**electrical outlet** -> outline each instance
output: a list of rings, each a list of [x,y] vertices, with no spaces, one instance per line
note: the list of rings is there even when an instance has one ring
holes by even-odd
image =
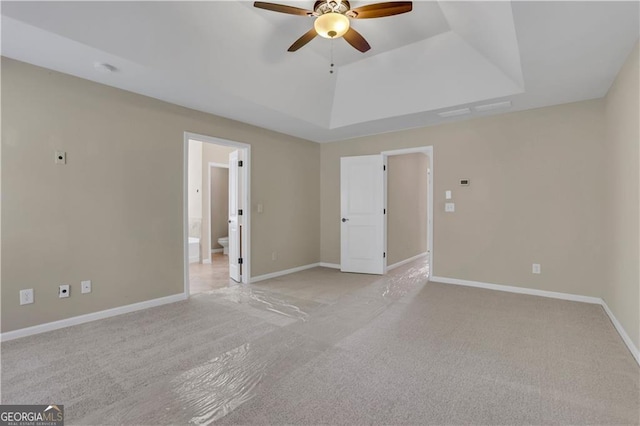
[[[532,273],[535,274],[541,274],[541,265],[539,264],[534,264],[536,263],[532,264]]]
[[[90,293],[92,289],[92,285],[91,280],[84,280],[86,281],[81,281],[81,293],[85,294],[86,293]]]
[[[453,203],[445,203],[445,212],[455,212],[455,204]]]
[[[277,259],[277,252],[273,251],[275,252],[272,252],[272,261],[278,260]]]
[[[70,286],[68,285],[60,285],[59,288],[59,298],[68,298],[70,295]]]
[[[30,304],[34,303],[34,290],[32,289],[25,289],[20,291],[20,305]]]

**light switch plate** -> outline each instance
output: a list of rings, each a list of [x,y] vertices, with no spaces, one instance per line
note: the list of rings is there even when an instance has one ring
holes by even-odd
[[[449,190],[448,189],[445,193],[445,197],[448,201],[449,200],[452,198],[452,192]]]
[[[455,204],[453,203],[445,203],[445,212],[455,212]]]
[[[34,293],[33,289],[23,289],[25,290],[20,290],[20,305],[30,304],[34,303]]]
[[[90,293],[92,289],[92,285],[91,280],[84,280],[86,281],[81,281],[81,293],[85,294],[86,293]]]

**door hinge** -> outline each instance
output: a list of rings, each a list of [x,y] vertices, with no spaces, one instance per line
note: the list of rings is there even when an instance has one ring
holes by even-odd
[[[383,258],[386,258],[386,252],[383,252]]]
[[[243,258],[238,258],[238,264],[241,264],[239,265],[243,264]]]
[[[243,210],[242,209],[238,209],[238,215],[243,215]]]
[[[243,160],[239,160],[238,163],[238,167],[243,167]]]
[[[383,165],[383,171],[386,171],[386,165]]]
[[[383,209],[383,214],[386,214],[386,209],[387,208]]]

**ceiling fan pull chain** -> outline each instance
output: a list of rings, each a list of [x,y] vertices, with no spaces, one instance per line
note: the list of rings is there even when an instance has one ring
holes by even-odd
[[[334,41],[335,40],[331,39],[330,58],[330,74],[333,74],[334,72],[334,57],[333,53],[334,47]]]

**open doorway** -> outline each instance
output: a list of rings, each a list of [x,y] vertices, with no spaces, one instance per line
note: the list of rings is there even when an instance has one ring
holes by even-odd
[[[385,203],[387,207],[386,222],[386,270],[390,270],[417,259],[424,257],[428,264],[429,274],[431,275],[433,248],[433,147],[421,147],[407,149],[382,152],[386,168],[385,183]]]
[[[192,294],[205,292],[241,282],[248,283],[250,275],[249,203],[250,187],[250,145],[185,132],[184,147],[185,164],[184,190],[185,294]]]

